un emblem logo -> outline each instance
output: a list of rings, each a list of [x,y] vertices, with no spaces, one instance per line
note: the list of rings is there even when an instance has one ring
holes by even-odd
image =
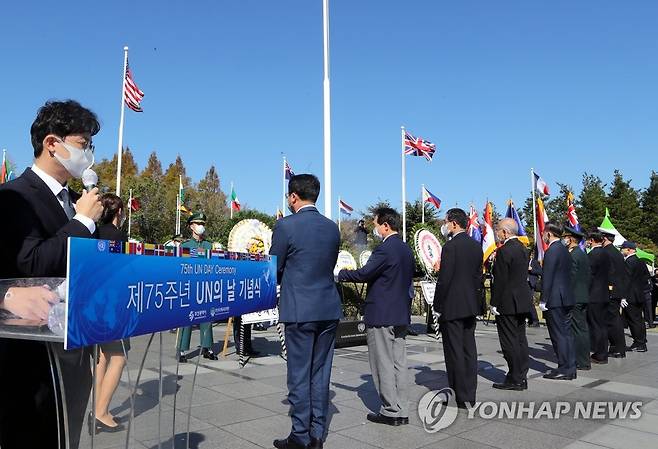
[[[102,240],[99,240],[97,243],[97,248],[99,252],[104,252],[106,249],[106,245],[107,247],[106,241]]]

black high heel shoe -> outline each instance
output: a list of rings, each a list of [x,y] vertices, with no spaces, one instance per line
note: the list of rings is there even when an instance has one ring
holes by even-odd
[[[112,427],[102,422],[97,419],[94,420],[90,412],[88,416],[88,432],[90,436],[93,434],[97,434],[101,432],[114,433],[124,431],[126,427],[122,424],[117,424],[117,426]]]

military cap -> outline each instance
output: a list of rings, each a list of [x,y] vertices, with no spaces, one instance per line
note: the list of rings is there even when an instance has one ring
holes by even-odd
[[[197,211],[197,212],[192,213],[187,220],[188,225],[189,224],[194,223],[206,223],[207,219],[206,215],[202,212],[201,211]]]

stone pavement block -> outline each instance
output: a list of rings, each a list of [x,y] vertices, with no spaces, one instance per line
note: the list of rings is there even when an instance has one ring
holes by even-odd
[[[658,391],[658,376],[655,375],[658,373],[658,368],[656,368],[652,375],[647,373],[642,372],[642,374],[634,374],[638,372],[637,370],[627,374],[624,374],[614,377],[614,381],[629,384],[644,386],[657,389]]]
[[[622,427],[612,424],[608,424],[598,429],[594,432],[580,438],[580,440],[614,449],[654,449],[656,446],[656,434],[644,432]]]
[[[232,434],[218,429],[210,429],[200,432],[191,432],[189,449],[261,449],[261,447]],[[162,442],[161,449],[187,449],[187,433],[178,433],[175,438],[175,444],[172,445],[172,436]],[[158,440],[151,440],[144,443],[148,449],[158,449]]]
[[[223,384],[234,383],[243,380],[247,380],[242,378],[238,375],[234,375],[233,373],[221,372],[211,372],[213,373],[197,376],[196,381],[196,385],[206,387],[210,387]],[[192,376],[184,376],[182,381],[190,383],[192,382]]]
[[[611,422],[611,423],[622,428],[628,428],[643,432],[656,434],[654,436],[658,439],[658,415],[649,413],[642,413],[642,416],[638,419],[618,419]],[[658,440],[657,442],[656,446],[658,446]]]
[[[602,446],[582,441],[576,441],[566,446],[562,449],[608,449],[604,446]]]
[[[505,423],[498,421],[492,421],[484,425],[458,435],[462,438],[505,449],[526,449],[530,447],[534,449],[544,449],[561,448],[573,441],[572,440],[559,436],[533,430],[527,429],[523,427]]]
[[[401,449],[399,448],[411,449],[420,448],[429,444],[449,437],[449,435],[440,433],[430,434],[418,427],[410,425],[399,426],[395,427],[367,422],[363,425],[354,427],[337,432],[341,435],[361,441],[371,445],[377,446],[386,449]]]
[[[140,416],[135,419],[131,433],[138,440],[143,442],[148,440],[157,439],[158,425],[158,414],[156,410]],[[162,412],[161,428],[163,440],[171,437],[172,432],[173,414],[173,410],[167,410]],[[187,414],[181,411],[177,411],[176,416],[176,424],[175,428],[177,433],[185,431],[187,427],[188,418]],[[195,431],[211,428],[212,425],[190,416],[190,430]]]
[[[428,445],[423,447],[422,449],[493,449],[493,447],[488,445],[468,440],[453,436]]]
[[[331,433],[328,437],[324,444],[324,449],[375,449],[379,447],[373,446],[364,442],[351,438],[345,436],[337,433]]]
[[[647,402],[645,403],[642,408],[642,413],[650,413],[656,415],[658,415],[658,400],[653,400],[655,401]]]
[[[193,407],[191,412],[192,416],[204,422],[216,427],[222,427],[228,424],[238,423],[238,422],[255,420],[261,418],[272,416],[274,412],[240,400],[235,400],[226,402],[201,406]]]
[[[288,416],[290,406],[287,400],[287,393],[275,393],[268,395],[261,395],[256,397],[243,399],[244,401],[253,405],[284,415]]]
[[[234,398],[219,393],[209,388],[198,386],[195,387],[193,393],[191,384],[186,383],[181,385],[175,399],[177,409],[182,410],[186,410],[190,403],[190,396],[192,396],[192,406],[197,406],[229,401],[233,400]],[[174,395],[163,396],[163,402],[169,405],[173,406],[174,402]]]
[[[329,430],[333,432],[364,424],[367,422],[366,416],[367,412],[355,409],[342,404],[331,404],[329,408],[329,415],[328,419],[329,425]]]
[[[658,388],[654,388],[638,385],[611,381],[595,387],[593,388],[600,390],[645,398],[658,399]]]
[[[455,436],[474,429],[488,423],[489,421],[482,419],[477,416],[471,419],[468,418],[468,413],[464,410],[458,410],[458,414],[454,422],[444,429],[440,429],[440,433],[446,434]],[[424,426],[419,417],[418,412],[418,404],[416,403],[410,405],[410,424],[423,430]]]
[[[536,419],[506,419],[497,421],[502,422],[532,430],[555,435],[575,440],[594,432],[601,427],[606,424],[606,420],[575,419],[571,411],[571,415],[567,414],[563,415],[558,419],[550,419],[546,418]]]
[[[252,381],[248,382],[240,382],[228,384],[224,384],[211,387],[211,389],[224,395],[230,397],[237,399],[241,399],[283,392],[284,389],[270,385],[257,381]]]
[[[231,424],[222,426],[222,430],[230,433],[239,438],[266,448],[271,448],[274,439],[280,439],[288,436],[291,429],[291,421],[289,417],[280,415],[273,415],[253,421],[243,422],[238,422]]]

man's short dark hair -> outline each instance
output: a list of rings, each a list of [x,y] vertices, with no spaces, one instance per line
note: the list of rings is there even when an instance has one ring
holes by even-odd
[[[453,221],[458,224],[461,228],[465,230],[468,226],[468,222],[469,220],[467,215],[465,211],[459,208],[452,208],[447,211],[446,216],[446,221],[451,222]]]
[[[603,243],[604,238],[602,234],[597,230],[593,230],[588,233],[587,238],[592,240],[596,243]]]
[[[100,129],[100,124],[96,114],[80,105],[79,103],[73,100],[67,100],[65,101],[48,101],[39,110],[30,130],[35,159],[40,156],[43,151],[43,140],[47,135],[52,134],[62,138],[74,134],[88,134],[92,136],[96,135]]]
[[[564,231],[562,226],[558,224],[552,222],[548,222],[545,226],[545,231],[549,232],[550,233],[554,236],[560,238],[562,235]]]
[[[320,192],[320,183],[317,177],[311,174],[299,174],[291,177],[288,186],[288,190],[289,194],[295,193],[301,200],[306,201],[316,202]]]
[[[387,223],[392,230],[398,233],[401,227],[401,218],[399,213],[393,209],[388,207],[381,207],[374,210],[374,215],[376,218],[378,224],[381,225]]]

